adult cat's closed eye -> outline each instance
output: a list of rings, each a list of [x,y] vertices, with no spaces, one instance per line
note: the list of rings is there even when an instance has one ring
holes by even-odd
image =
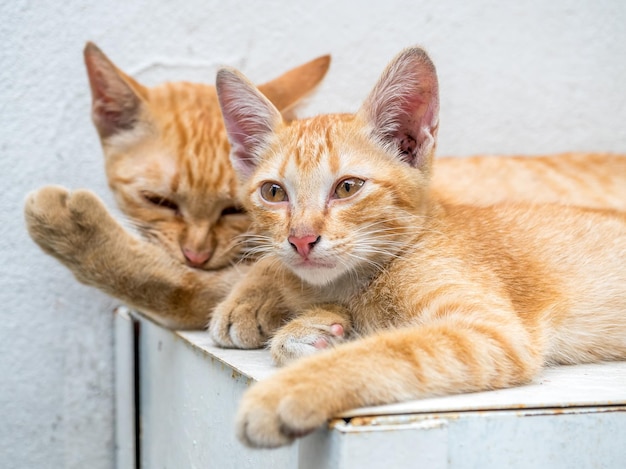
[[[85,58],[93,99],[93,119],[103,144],[107,177],[120,208],[146,238],[152,239],[168,251],[171,256],[192,267],[207,269],[223,268],[238,258],[241,248],[246,244],[236,237],[248,229],[248,220],[237,199],[238,182],[228,160],[229,150],[213,86],[184,82],[171,82],[150,88],[142,85],[119,70],[91,43],[85,48]],[[271,83],[259,86],[283,111],[307,94],[321,79],[329,66],[329,57],[325,56],[308,63]]]
[[[27,227],[31,236],[44,250],[68,266],[80,281],[97,287],[148,314],[161,324],[175,328],[201,328],[206,326],[211,310],[245,269],[245,265],[235,266],[245,253],[246,241],[240,237],[249,229],[249,218],[242,210],[237,194],[238,182],[228,159],[229,149],[214,87],[197,83],[173,82],[151,87],[144,86],[120,70],[93,43],[87,43],[84,54],[92,95],[92,117],[102,143],[108,182],[123,213],[140,234],[141,238],[122,228],[93,193],[82,190],[71,193],[65,188],[47,186],[29,195],[25,209]],[[323,56],[298,67],[259,87],[282,111],[288,111],[302,98],[311,92],[324,76],[330,63],[330,56]]]
[[[27,226],[32,238],[47,252],[65,264],[80,281],[98,288],[148,314],[159,323],[174,328],[204,327],[214,306],[247,267],[241,264],[233,269],[252,242],[263,240],[253,233],[248,236],[249,218],[241,210],[237,181],[228,158],[230,149],[213,87],[196,83],[174,82],[148,88],[122,72],[94,44],[87,44],[84,52],[93,99],[93,119],[101,139],[110,186],[122,211],[143,236],[139,240],[114,220],[97,197],[89,191],[70,192],[63,188],[48,186],[30,194],[25,209]],[[538,158],[477,157],[473,158],[448,158],[436,161],[433,184],[450,200],[486,204],[504,200],[548,201],[597,207],[626,207],[626,157],[604,154],[565,154]],[[328,69],[329,57],[324,56],[298,67],[259,87],[280,110],[288,110],[319,83]],[[227,337],[229,345],[261,347],[272,332],[270,324],[280,324],[280,318],[273,316],[273,321],[253,325],[253,331],[264,330],[263,334]],[[262,252],[263,246],[254,246],[252,253]]]

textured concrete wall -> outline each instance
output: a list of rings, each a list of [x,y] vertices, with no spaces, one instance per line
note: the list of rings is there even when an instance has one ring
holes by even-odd
[[[89,93],[81,53],[85,40],[94,40],[116,63],[148,84],[177,79],[212,82],[218,64],[238,66],[254,80],[264,80],[317,55],[330,52],[334,58],[331,73],[303,113],[355,110],[389,59],[407,45],[422,44],[429,49],[439,69],[442,96],[440,154],[507,153],[541,153],[568,150],[626,150],[626,3],[621,0],[571,0],[500,2],[491,0],[459,1],[387,0],[383,2],[359,2],[270,0],[262,2],[204,0],[166,1],[30,2],[17,0],[0,4],[0,159],[3,195],[0,207],[0,305],[0,406],[3,424],[0,428],[0,466],[8,468],[113,468],[113,345],[111,312],[116,302],[94,290],[78,284],[63,267],[41,253],[24,232],[21,209],[25,193],[45,183],[91,188],[111,202],[105,183],[100,150],[89,119]]]

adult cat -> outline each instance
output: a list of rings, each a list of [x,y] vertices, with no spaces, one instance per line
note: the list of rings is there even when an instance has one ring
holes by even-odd
[[[249,220],[236,198],[237,182],[228,158],[229,149],[214,86],[184,82],[166,83],[149,89],[119,70],[93,43],[87,43],[84,54],[92,95],[92,117],[103,146],[107,178],[118,205],[144,239],[138,239],[120,225],[108,212],[96,195],[84,190],[70,192],[62,187],[48,186],[28,195],[25,208],[26,222],[31,237],[47,252],[65,264],[81,282],[97,287],[148,314],[163,325],[174,328],[202,328],[207,326],[209,312],[245,269],[245,265],[231,267],[240,260],[245,243],[238,237],[249,228]],[[293,105],[313,90],[328,71],[331,56],[322,56],[258,87],[282,111],[289,112]]]
[[[611,208],[626,211],[626,155],[603,153],[564,153],[555,155],[535,157],[521,156],[476,156],[465,158],[437,158],[434,162],[432,187],[436,188],[451,202],[470,204],[486,205],[508,201],[515,202],[556,203],[596,208]]]
[[[134,237],[113,218],[94,194],[81,190],[70,193],[64,188],[48,186],[30,194],[25,207],[27,226],[32,238],[48,253],[60,260],[84,283],[95,286],[148,314],[159,323],[172,328],[201,328],[206,326],[210,312],[246,268],[245,264],[232,268],[242,254],[242,235],[249,227],[248,217],[239,211],[239,203],[235,196],[236,177],[228,159],[228,144],[213,86],[192,83],[168,83],[152,88],[147,88],[121,72],[95,45],[88,43],[84,52],[93,98],[93,118],[101,138],[109,183],[121,210],[150,243]],[[445,188],[447,196],[453,200],[487,204],[502,200],[554,201],[600,207],[622,206],[626,210],[626,157],[606,154],[565,154],[538,158],[488,157],[438,159],[433,185]],[[327,71],[330,59],[326,55],[259,87],[281,111],[288,108],[317,85]]]
[[[438,127],[438,83],[434,65],[422,49],[411,47],[393,59],[356,115],[323,115],[285,125],[277,109],[240,74],[231,68],[218,72],[217,91],[232,148],[231,159],[243,183],[241,195],[258,231],[267,237],[264,255],[214,312],[210,330],[217,340],[230,346],[230,335],[256,337],[258,318],[284,308],[296,316],[271,339],[271,351],[279,363],[300,357],[348,336],[365,336],[299,360],[254,386],[244,395],[237,420],[238,436],[247,445],[265,447],[284,445],[318,427],[335,414],[354,407],[382,404],[428,396],[509,387],[529,382],[545,364],[569,364],[626,358],[626,212],[547,205],[502,204],[489,207],[453,204],[429,185]],[[247,314],[253,321],[240,321]]]

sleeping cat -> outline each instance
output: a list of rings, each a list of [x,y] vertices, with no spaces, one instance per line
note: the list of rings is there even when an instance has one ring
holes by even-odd
[[[286,125],[275,107],[238,72],[229,68],[218,72],[217,91],[231,145],[231,160],[242,181],[241,199],[267,243],[259,248],[263,256],[214,312],[210,329],[215,340],[232,346],[232,338],[256,340],[258,323],[282,310],[295,316],[271,338],[271,352],[279,364],[326,349],[290,364],[266,380],[255,384],[244,396],[237,418],[238,437],[248,446],[277,447],[314,430],[337,413],[359,406],[376,405],[436,395],[502,388],[528,383],[546,364],[569,364],[626,358],[626,212],[547,205],[504,204],[487,207],[449,203],[444,188],[429,186],[438,128],[439,95],[435,67],[423,49],[413,48],[401,52],[389,65],[357,113],[318,116]]]
[[[47,252],[65,264],[81,282],[95,286],[146,313],[162,325],[173,328],[201,328],[206,326],[211,310],[246,269],[246,264],[230,267],[240,261],[245,240],[254,241],[254,236],[243,236],[250,224],[236,197],[236,178],[228,159],[228,144],[213,86],[192,83],[168,83],[152,88],[147,88],[121,72],[95,45],[88,43],[84,52],[93,99],[93,118],[102,141],[109,184],[122,211],[145,239],[134,237],[117,222],[93,193],[83,190],[71,192],[59,187],[48,186],[30,194],[25,207],[27,226],[32,238]],[[437,159],[433,185],[445,188],[447,197],[453,200],[485,204],[503,200],[551,201],[597,207],[626,207],[626,157],[607,154],[563,154],[538,158],[516,157],[486,157]],[[325,56],[303,65],[258,88],[282,111],[287,110],[315,87],[327,71],[330,58]]]
[[[557,203],[597,208],[611,208],[626,211],[626,155],[603,153],[563,153],[554,155],[536,157],[520,156],[476,156],[465,158],[437,158],[434,163],[432,186],[439,189],[449,202],[485,205],[508,201],[516,201],[542,203]]]
[[[174,328],[202,328],[206,326],[209,312],[246,268],[244,264],[233,267],[241,258],[245,244],[240,237],[249,228],[249,220],[236,198],[237,181],[228,159],[229,148],[213,86],[185,82],[167,83],[151,88],[145,87],[121,71],[93,43],[88,43],[83,51],[93,99],[92,116],[104,150],[107,179],[119,207],[144,238],[139,239],[129,233],[110,215],[102,203],[93,193],[83,190],[70,192],[61,187],[47,186],[29,195],[25,208],[27,225],[30,235],[44,250],[64,263],[80,281],[98,288],[145,312],[163,325]],[[331,56],[322,56],[258,87],[280,110],[289,112],[293,105],[313,90],[328,71]]]

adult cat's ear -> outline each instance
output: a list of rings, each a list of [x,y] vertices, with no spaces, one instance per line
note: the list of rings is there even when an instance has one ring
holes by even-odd
[[[252,174],[258,163],[258,155],[266,143],[267,139],[282,121],[282,116],[276,108],[244,75],[232,68],[222,68],[217,72],[216,87],[219,101],[231,148],[230,157],[233,166],[241,179],[245,180]]]
[[[435,67],[425,51],[416,47],[404,50],[391,61],[359,111],[358,115],[370,125],[373,136],[396,149],[400,158],[415,167],[425,170],[429,170],[435,148],[438,125],[439,99],[438,92],[438,82]]]
[[[89,80],[92,96],[92,118],[101,138],[105,138],[123,130],[129,130],[133,128],[139,117],[142,102],[146,97],[146,91],[144,87],[117,68],[95,44],[88,42],[84,49],[84,58]]]
[[[264,84],[258,85],[258,89],[282,112],[286,111],[311,92],[312,92],[325,76],[329,68],[331,60],[330,55],[325,55],[303,64]]]

